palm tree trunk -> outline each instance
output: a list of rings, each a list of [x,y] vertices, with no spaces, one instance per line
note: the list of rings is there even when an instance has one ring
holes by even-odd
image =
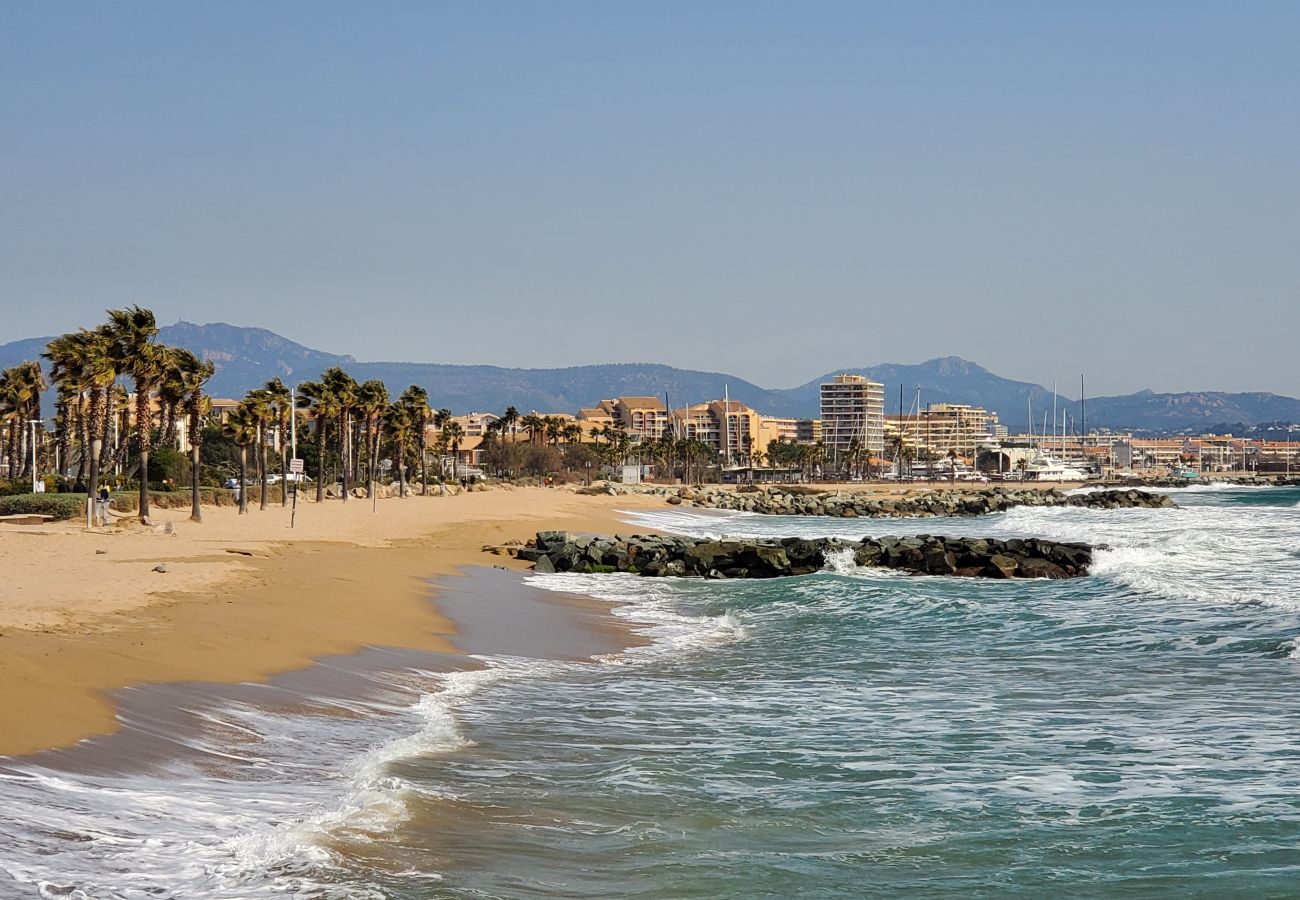
[[[151,444],[151,418],[150,414],[148,384],[136,383],[136,421],[139,445],[139,521],[144,525],[150,525],[149,512],[149,496],[148,467]]]
[[[247,444],[240,444],[240,473],[239,496],[239,514],[243,515],[248,513],[247,492]]]
[[[264,426],[258,425],[258,457],[257,461],[260,486],[259,510],[263,511],[267,508],[268,498],[268,465]]]
[[[348,438],[350,429],[346,413],[340,415],[339,428],[340,466],[340,471],[342,494],[342,500],[347,503],[348,497],[348,485],[349,461],[348,448],[349,442]]]
[[[279,431],[280,437],[279,459],[280,463],[281,489],[281,503],[282,507],[288,506],[287,455],[288,446],[284,433],[285,429],[282,426]],[[298,489],[295,484],[295,491]]]
[[[423,421],[419,423],[420,432],[420,437],[419,441],[422,491],[422,496],[428,496],[427,459],[426,461],[427,439],[425,434]]]
[[[191,416],[190,429],[191,487],[192,498],[191,509],[191,520],[195,522],[202,522],[202,518],[200,498],[200,445],[197,435],[197,417]]]
[[[84,405],[84,395],[79,398],[78,412],[76,417],[77,437],[79,452],[76,481],[84,483],[89,461],[89,449],[87,417]]]
[[[90,437],[89,452],[83,460],[88,469],[87,482],[88,501],[92,504],[96,502],[98,495],[101,445],[102,441],[100,425],[100,419],[102,415],[102,406],[98,389],[93,389],[88,402],[89,406],[86,424],[86,434]],[[88,506],[87,526],[93,525],[94,506]]]
[[[325,448],[326,426],[323,420],[317,420],[317,469],[316,502],[319,503],[323,502],[324,496],[325,470]]]

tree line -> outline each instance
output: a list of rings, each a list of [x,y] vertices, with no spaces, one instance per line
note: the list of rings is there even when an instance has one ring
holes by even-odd
[[[314,456],[315,500],[324,501],[327,469],[332,469],[344,500],[363,482],[372,491],[385,465],[394,472],[401,497],[409,493],[408,475],[418,469],[421,493],[430,491],[429,453],[451,456],[452,478],[457,477],[465,427],[446,409],[432,409],[426,389],[414,384],[392,399],[381,380],[358,381],[337,366],[292,390],[278,377],[248,392],[233,409],[223,410],[218,427],[206,385],[215,373],[214,364],[185,349],[159,344],[157,319],[149,309],[133,306],[107,312],[105,322],[51,339],[41,357],[49,364],[48,381],[39,361],[24,362],[0,372],[0,440],[10,463],[10,478],[31,477],[33,470],[51,471],[95,497],[109,472],[122,471],[139,485],[139,521],[149,523],[151,458],[156,450],[178,451],[187,442],[192,520],[201,522],[201,474],[205,440],[226,439],[238,449],[240,513],[248,511],[250,477],[259,489],[259,507],[266,508],[273,468],[278,468],[282,503],[287,503],[289,449],[297,437]],[[638,443],[618,421],[589,431],[568,417],[520,413],[513,405],[485,425],[480,446],[485,464],[497,475],[536,474],[620,465],[632,461],[656,465],[661,473],[697,482],[718,457],[706,443],[669,434]],[[33,430],[28,424],[41,419],[41,396],[51,385],[56,393],[52,445],[44,426]]]

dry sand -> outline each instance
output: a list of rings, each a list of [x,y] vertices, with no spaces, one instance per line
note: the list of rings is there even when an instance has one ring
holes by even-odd
[[[0,754],[24,754],[112,732],[117,725],[109,693],[137,683],[191,681],[243,682],[310,665],[315,658],[375,645],[450,652],[451,625],[430,602],[430,577],[453,574],[466,565],[515,565],[508,558],[482,555],[481,546],[527,537],[541,528],[610,533],[621,529],[618,510],[662,505],[662,498],[635,496],[582,496],[560,489],[516,488],[440,497],[379,500],[374,513],[368,500],[299,504],[296,528],[289,529],[289,510],[276,506],[241,517],[233,508],[205,508],[203,524],[188,522],[188,510],[155,510],[156,530],[118,529],[90,533],[72,524],[36,527],[0,525]],[[165,562],[167,573],[152,571]]]

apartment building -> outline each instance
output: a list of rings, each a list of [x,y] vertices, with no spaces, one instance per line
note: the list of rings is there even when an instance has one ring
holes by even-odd
[[[729,400],[715,400],[673,410],[670,426],[673,433],[687,439],[701,441],[730,463],[747,463],[754,452],[762,452],[760,425],[761,418],[756,411],[739,401]]]
[[[918,458],[940,458],[952,451],[960,457],[974,459],[980,445],[994,439],[994,428],[1000,428],[997,423],[997,414],[980,407],[953,403],[930,404],[917,414],[902,416],[886,416],[884,423],[886,442],[891,445],[898,440]]]
[[[822,437],[828,455],[832,461],[849,452],[856,438],[866,453],[874,457],[884,457],[884,386],[861,375],[839,374],[820,386]]]
[[[655,397],[633,396],[602,400],[596,407],[580,409],[576,419],[588,431],[595,427],[620,425],[635,442],[659,439],[668,430],[669,414],[663,400]]]

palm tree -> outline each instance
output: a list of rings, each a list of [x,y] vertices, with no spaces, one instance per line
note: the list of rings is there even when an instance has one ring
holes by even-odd
[[[520,422],[521,426],[528,432],[529,442],[535,442],[543,435],[545,428],[545,423],[543,418],[535,413],[531,413],[521,418]]]
[[[256,460],[259,485],[259,511],[267,508],[268,490],[266,448],[266,438],[267,430],[274,420],[271,395],[267,391],[260,389],[255,389],[248,392],[243,402],[255,419],[257,455]]]
[[[88,498],[92,501],[98,494],[99,480],[110,419],[108,414],[117,372],[110,353],[110,344],[106,328],[102,326],[94,331],[84,329],[59,339],[60,347],[49,347],[57,374],[51,376],[71,381],[79,396],[84,398],[83,433],[80,468],[85,470]],[[92,524],[92,505],[87,505],[87,525]]]
[[[847,454],[847,460],[848,474],[850,478],[857,474],[863,453],[863,442],[860,436],[855,434],[851,438],[848,445]]]
[[[416,411],[409,405],[400,401],[391,404],[386,408],[383,421],[384,430],[391,444],[398,477],[400,498],[406,498],[406,479],[405,475],[407,462],[416,442],[415,435],[417,428],[422,432],[424,427],[419,422]]]
[[[452,419],[447,419],[442,426],[442,435],[445,442],[452,454],[453,468],[453,478],[458,477],[458,453],[461,442],[464,436],[464,430],[460,423]]]
[[[428,402],[428,392],[422,387],[412,384],[400,396],[398,402],[404,407],[416,432],[416,442],[419,454],[422,494],[428,496],[427,459],[427,427],[433,415]]]
[[[231,437],[240,450],[239,497],[239,514],[243,515],[248,513],[247,492],[247,448],[258,439],[262,422],[257,412],[247,400],[231,411],[223,428],[227,435]]]
[[[106,458],[100,462],[102,467],[110,458],[119,470],[125,465],[130,433],[132,429],[132,395],[120,384],[115,383],[107,393],[107,407],[112,410],[112,418],[105,421],[105,444]],[[114,442],[111,447],[106,443],[109,431],[115,431]]]
[[[345,503],[348,499],[348,475],[352,457],[350,453],[351,439],[351,417],[356,404],[358,384],[350,375],[340,368],[333,367],[323,372],[321,378],[322,384],[335,398],[335,408],[337,420],[337,435],[339,446],[342,498]]]
[[[59,475],[66,479],[70,469],[72,452],[72,435],[74,420],[85,420],[80,414],[82,391],[81,374],[76,353],[76,334],[66,334],[50,340],[42,356],[51,362],[50,380],[56,385],[56,445],[59,458]],[[85,456],[85,441],[81,440],[79,448],[81,463],[84,470]],[[79,433],[84,436],[84,428]]]
[[[282,507],[287,506],[288,500],[287,462],[290,442],[290,430],[292,426],[292,415],[291,411],[292,393],[278,376],[265,383],[263,390],[270,400],[272,425],[278,450]]]
[[[543,428],[546,439],[553,445],[558,443],[559,439],[563,433],[564,420],[557,416],[548,416],[543,417]]]
[[[159,349],[161,370],[157,385],[157,395],[161,416],[160,440],[165,444],[179,447],[179,435],[175,426],[178,416],[178,412],[184,400],[186,389],[184,382],[183,368],[196,358],[188,351],[181,348],[160,345]]]
[[[211,409],[211,401],[202,388],[215,372],[215,365],[209,361],[201,361],[190,351],[175,347],[171,352],[171,359],[175,366],[174,377],[178,387],[179,406],[186,416],[186,430],[190,451],[191,521],[202,522],[200,487],[202,430],[203,419]]]
[[[0,420],[8,430],[8,444],[9,476],[14,477],[16,464],[22,466],[21,475],[33,475],[32,457],[40,455],[41,441],[30,426],[30,422],[40,420],[40,396],[47,386],[39,362],[32,361],[22,363],[0,372]]]
[[[158,330],[154,314],[138,306],[133,306],[126,310],[109,310],[108,334],[111,342],[110,353],[119,372],[130,375],[134,381],[135,395],[135,422],[139,454],[139,519],[142,524],[150,525],[148,467],[152,436],[152,421],[150,396],[162,372],[163,360],[159,347],[154,343]]]
[[[325,382],[306,382],[298,386],[301,396],[300,405],[309,410],[316,427],[317,464],[316,502],[324,502],[326,441],[329,425],[340,417],[340,401]]]
[[[368,380],[359,386],[357,393],[357,408],[361,417],[365,437],[368,484],[368,494],[373,496],[378,476],[378,450],[382,420],[388,405],[388,395],[386,387],[381,380]]]
[[[5,455],[8,465],[8,476],[12,479],[22,476],[19,470],[21,453],[19,445],[20,435],[25,426],[26,416],[17,374],[14,369],[7,369],[0,373],[0,428],[5,434]]]
[[[520,420],[521,416],[518,410],[515,406],[511,405],[505,411],[499,420],[503,425],[504,430],[510,434],[513,438]]]

